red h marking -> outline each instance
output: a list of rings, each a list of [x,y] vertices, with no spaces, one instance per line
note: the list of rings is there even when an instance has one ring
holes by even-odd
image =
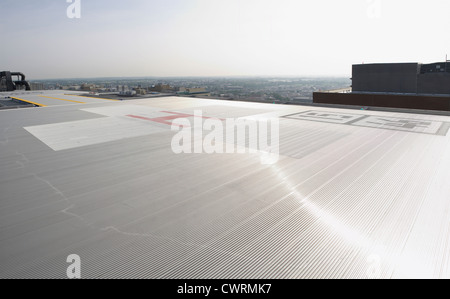
[[[189,114],[185,114],[181,113],[166,111],[161,111],[162,113],[173,114],[175,115],[170,116],[154,118],[149,118],[140,116],[132,115],[127,115],[127,117],[155,122],[165,124],[171,126],[172,124],[171,120],[172,121],[179,118],[197,117],[199,116]],[[213,119],[210,117],[201,117],[204,119]],[[218,119],[223,121],[225,121],[222,119]]]

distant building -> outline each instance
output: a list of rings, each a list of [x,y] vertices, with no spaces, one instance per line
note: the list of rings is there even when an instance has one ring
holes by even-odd
[[[81,90],[81,86],[79,85],[71,85],[66,89],[73,90]]]
[[[118,85],[117,87],[117,91],[122,92],[128,91],[129,89],[129,87],[125,85]]]
[[[46,88],[44,83],[30,83],[31,90],[37,91],[38,90],[45,90]]]
[[[119,94],[120,96],[131,97],[135,96],[136,95],[136,91],[132,90],[131,91],[129,90],[125,91],[120,91]]]
[[[186,92],[187,91],[190,94],[196,94],[207,93],[206,88],[187,88]]]
[[[85,91],[89,91],[87,92],[93,91],[97,91],[97,87],[98,88],[95,84],[81,84],[80,89],[80,90]]]
[[[210,92],[207,91],[206,88],[202,88],[198,87],[194,88],[187,88],[181,87],[179,90],[178,94],[191,96],[198,97],[207,97],[211,96]]]
[[[133,90],[136,92],[136,95],[146,95],[147,92],[148,91],[142,88],[137,88]]]
[[[155,85],[154,85],[149,88],[149,91],[154,92],[173,92],[174,90],[174,88],[168,84],[165,84],[159,83]]]

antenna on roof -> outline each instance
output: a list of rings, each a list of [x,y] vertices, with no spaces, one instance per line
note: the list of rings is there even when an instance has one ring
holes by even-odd
[[[445,70],[443,71],[447,72],[447,64],[449,61],[447,57],[447,53],[446,55],[445,62]]]

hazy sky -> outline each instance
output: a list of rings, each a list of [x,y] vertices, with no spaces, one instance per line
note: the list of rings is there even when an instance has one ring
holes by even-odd
[[[81,18],[68,18],[66,10],[71,4],[64,0],[0,0],[0,70],[22,71],[31,79],[87,77],[148,76],[251,76],[255,75],[292,76],[350,76],[352,63],[393,62],[431,62],[444,61],[446,52],[450,57],[450,0],[309,0],[114,0],[81,0]]]

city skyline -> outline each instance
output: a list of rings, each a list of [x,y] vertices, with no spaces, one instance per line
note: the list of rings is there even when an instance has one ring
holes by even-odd
[[[351,65],[360,63],[393,62],[432,62],[443,61],[446,53],[450,53],[450,39],[447,31],[450,26],[450,19],[445,16],[450,9],[450,1],[432,0],[427,2],[413,1],[350,0],[341,2],[325,0],[304,2],[287,0],[277,1],[262,0],[256,1],[185,0],[147,1],[142,0],[126,1],[80,1],[80,18],[75,14],[69,15],[68,10],[77,1],[53,0],[36,1],[26,0],[3,0],[0,4],[0,32],[4,44],[0,62],[1,69],[24,72],[30,80],[61,78],[131,77],[186,77],[281,76],[326,76],[345,77],[351,75]]]

